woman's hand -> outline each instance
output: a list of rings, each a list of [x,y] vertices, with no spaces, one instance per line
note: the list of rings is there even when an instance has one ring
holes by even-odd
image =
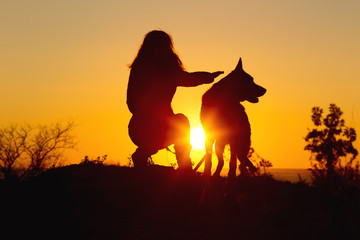
[[[208,73],[207,73],[209,78],[206,82],[205,80],[205,83],[210,83],[214,82],[214,79],[225,72],[221,71],[216,71],[218,72]]]
[[[224,73],[224,71],[219,71],[215,72],[211,73],[211,74],[214,79],[220,75]]]
[[[178,86],[190,87],[197,86],[203,84],[208,84],[214,82],[214,79],[219,76],[219,75],[224,73],[223,71],[219,71],[211,73],[209,72],[194,72],[190,73],[183,71],[181,77],[178,79],[182,79],[179,82]]]

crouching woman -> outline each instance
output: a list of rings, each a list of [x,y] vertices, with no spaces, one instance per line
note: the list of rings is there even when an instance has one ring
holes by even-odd
[[[171,103],[178,86],[189,87],[212,83],[216,77],[224,72],[213,72],[215,73],[203,72],[196,72],[190,73],[185,71],[181,61],[178,56],[174,51],[172,39],[170,35],[162,31],[155,30],[148,33],[145,37],[136,57],[130,67],[130,73],[127,91],[127,104],[130,111],[133,115],[129,123],[129,135],[134,144],[138,147],[132,155],[132,159],[135,167],[140,168],[145,167],[150,156],[167,147],[174,144],[176,158],[180,169],[191,169],[191,164],[190,153],[191,149],[190,140],[190,125],[186,116],[182,114],[175,114],[171,107]]]

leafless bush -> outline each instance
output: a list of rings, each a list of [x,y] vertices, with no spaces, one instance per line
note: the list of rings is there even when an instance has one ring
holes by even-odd
[[[56,166],[61,159],[63,159],[63,153],[65,149],[71,149],[75,147],[74,138],[72,131],[74,127],[74,122],[69,122],[65,124],[59,122],[51,125],[40,125],[36,127],[27,124],[21,125],[13,125],[0,129],[0,172],[5,180],[15,179],[21,181],[22,181],[36,175],[45,170]]]

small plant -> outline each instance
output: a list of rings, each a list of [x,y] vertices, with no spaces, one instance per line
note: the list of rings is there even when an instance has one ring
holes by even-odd
[[[127,157],[128,161],[126,165],[128,167],[134,167],[134,163],[131,155],[130,155]],[[148,167],[150,165],[154,165],[154,161],[153,161],[152,157],[150,157],[147,159],[147,163]]]
[[[103,165],[103,164],[106,160],[107,159],[107,155],[105,155],[101,157],[99,155],[97,158],[93,159],[89,159],[89,157],[87,156],[83,157],[85,158],[81,160],[80,164],[98,164]]]
[[[273,166],[271,162],[262,158],[260,162],[259,161],[259,166],[263,168],[263,171],[265,175],[269,173],[266,172],[266,169],[271,167]]]
[[[154,165],[154,162],[152,157],[150,156],[147,161],[147,164],[150,165]]]
[[[126,166],[129,167],[134,167],[134,165],[131,155],[130,155],[127,157],[128,161]]]
[[[174,163],[169,163],[172,168],[174,169],[178,169],[178,163],[176,162],[172,162]],[[193,163],[193,162],[192,161],[192,163]]]
[[[267,169],[272,167],[273,166],[271,162],[263,158],[258,154],[255,152],[254,148],[251,147],[248,156],[249,160],[250,160],[255,163],[257,170],[257,175],[261,176],[265,176],[272,177],[272,174],[268,172],[267,173]]]

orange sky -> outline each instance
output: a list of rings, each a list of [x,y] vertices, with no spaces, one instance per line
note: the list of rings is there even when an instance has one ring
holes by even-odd
[[[306,144],[303,139],[311,125],[311,108],[316,105],[327,109],[330,103],[336,103],[344,112],[345,123],[359,131],[360,119],[359,93],[360,89],[360,1],[352,1],[238,1],[173,1],[164,0],[146,1],[44,0],[22,1],[0,1],[0,117],[0,126],[12,123],[48,123],[60,120],[75,120],[77,124],[76,132],[77,149],[68,153],[69,162],[78,163],[85,154],[95,158],[107,154],[110,160],[123,164],[127,162],[127,158],[135,149],[127,134],[127,124],[131,116],[126,105],[126,89],[129,72],[127,66],[134,58],[145,34],[154,29],[163,29],[173,36],[175,48],[188,71],[212,71],[223,70],[227,75],[235,66],[239,57],[243,58],[244,69],[253,76],[256,82],[269,90],[258,104],[244,103],[252,126],[252,143],[259,155],[272,162],[275,167],[309,167],[309,153],[302,150]],[[194,88],[178,88],[173,104],[174,112],[184,112],[189,118],[193,127],[199,126],[198,115],[201,95],[211,86],[201,86]],[[155,163],[166,164],[175,160],[172,154],[163,151],[154,157]],[[192,158],[196,162],[200,159],[201,152]],[[355,145],[359,150],[359,140]]]

